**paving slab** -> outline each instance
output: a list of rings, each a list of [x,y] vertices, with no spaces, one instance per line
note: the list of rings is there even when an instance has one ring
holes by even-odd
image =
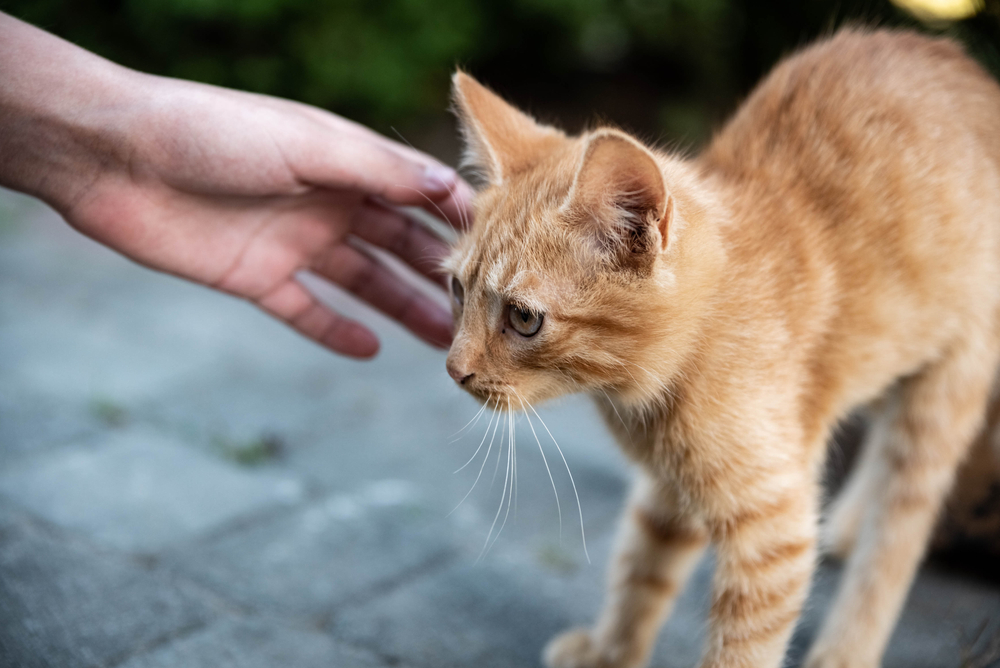
[[[319,632],[289,627],[276,620],[245,619],[227,619],[120,664],[119,668],[379,668],[390,665],[377,655],[371,652],[351,647]],[[405,664],[390,664],[405,668]]]
[[[31,393],[4,376],[0,376],[0,466],[20,458],[34,454],[58,444],[89,439],[106,427],[99,418],[95,418],[94,411],[83,402],[59,401],[48,396]]]
[[[448,525],[427,513],[413,484],[403,481],[386,479],[369,484],[353,494],[335,494],[210,540],[165,553],[163,558],[179,572],[244,605],[255,609],[323,619],[347,602],[374,596],[412,577],[447,562],[455,552]]]
[[[454,667],[474,665],[501,668],[539,666],[542,649],[551,638],[567,629],[591,624],[599,612],[604,595],[605,569],[613,537],[605,533],[591,545],[592,564],[578,564],[568,569],[563,563],[543,558],[520,545],[498,548],[479,562],[468,555],[447,568],[418,579],[366,605],[345,610],[334,618],[331,630],[337,636],[365,646],[378,647],[382,653],[403,658],[421,666]],[[702,564],[679,600],[677,612],[661,634],[652,665],[674,668],[693,666],[700,655],[711,566],[710,558]]]
[[[445,668],[463,666],[490,668],[539,665],[540,650],[551,636],[570,625],[573,617],[566,608],[541,595],[540,583],[500,567],[465,563],[405,586],[357,610],[348,610],[337,616],[332,631],[335,635],[378,650],[391,657],[403,658],[420,666]],[[581,601],[579,597],[572,603],[595,609],[597,596],[593,594]]]
[[[0,503],[0,666],[23,668],[86,668],[111,666],[133,652],[207,623],[218,614],[218,603],[200,591],[171,576],[114,553],[98,551],[62,538],[39,526],[22,513]]]
[[[317,415],[308,423],[311,433],[290,441],[283,464],[330,490],[350,490],[363,481],[389,476],[411,481],[420,488],[429,509],[445,515],[454,510],[469,521],[469,544],[482,543],[502,503],[503,518],[510,495],[504,492],[508,471],[509,441],[503,424],[490,426],[490,415],[486,412],[463,432],[456,435],[475,416],[479,406],[451,398],[452,388],[447,387],[420,395],[420,400],[398,397],[399,410],[369,412],[365,425],[348,416],[348,409],[361,398],[333,404],[328,415]],[[600,532],[615,522],[626,494],[630,473],[587,401],[580,401],[542,412],[567,461],[535,417],[531,427],[523,416],[516,424],[517,486],[505,536],[551,544],[559,542],[561,514],[563,539],[579,542],[579,511],[574,486],[579,497],[588,531]],[[390,392],[369,388],[382,402],[394,396]],[[538,436],[545,453],[544,459],[534,436]],[[359,395],[368,387],[362,379]]]
[[[72,230],[53,212],[39,203],[7,191],[1,191],[0,204],[18,212],[17,219],[0,229],[0,344],[0,375],[10,386],[66,400],[109,400],[126,405],[154,400],[162,390],[188,379],[212,377],[204,372],[232,359],[253,359],[265,366],[269,361],[277,366],[300,357],[303,350],[312,349],[318,358],[322,351],[246,302],[173,277],[146,270]]]
[[[597,547],[595,565],[566,570],[515,549],[481,563],[458,560],[447,569],[428,575],[366,605],[346,610],[334,618],[333,632],[356,643],[379,648],[391,656],[405,657],[422,666],[540,666],[540,651],[553,635],[569,627],[590,626],[600,610],[609,547],[604,541]],[[948,668],[975,665],[986,668],[1000,664],[1000,592],[976,581],[928,567],[916,581],[883,662],[884,668]],[[710,553],[700,564],[658,638],[651,665],[666,668],[690,668],[697,665],[703,648],[711,590],[713,563]],[[842,571],[838,565],[826,563],[818,570],[809,602],[791,645],[787,665],[799,667],[832,601]],[[981,663],[971,663],[992,655],[996,656]]]
[[[222,524],[275,505],[299,502],[305,493],[302,484],[293,476],[246,472],[227,462],[212,458],[156,432],[140,429],[115,433],[97,447],[60,448],[0,470],[0,494],[54,524],[81,532],[96,540],[129,551],[152,552],[179,541],[188,540]]]
[[[480,408],[443,373],[444,354],[423,345],[380,316],[319,285],[319,296],[350,316],[372,323],[384,345],[375,362],[356,362],[331,355],[239,300],[142,269],[78,235],[39,204],[0,191],[0,573],[0,666],[136,666],[315,665],[538,666],[538,653],[553,633],[592,621],[602,601],[608,548],[630,473],[589,403],[580,397],[539,409],[566,456],[579,492],[593,565],[583,558],[575,495],[554,446],[534,422],[548,457],[562,509],[562,537],[549,477],[525,419],[517,424],[518,503],[494,548],[476,563],[503,497],[506,457],[502,437],[454,476],[480,444],[489,416],[452,439]],[[929,568],[920,574],[886,658],[885,668],[985,668],[990,647],[1000,639],[999,588]],[[702,643],[711,574],[710,558],[701,565],[657,645],[653,666],[696,666]],[[792,666],[800,659],[831,598],[840,569],[824,564],[794,644]],[[457,511],[448,515],[468,490],[485,460],[481,481]],[[156,559],[134,559],[118,551],[157,552]]]
[[[1000,590],[959,574],[946,572],[931,565],[922,569],[912,587],[882,663],[883,668],[956,668],[975,665],[985,668],[1000,665],[1000,652],[989,662],[979,664],[962,662],[981,655],[990,641],[1000,642]],[[811,641],[817,634],[835,594],[842,575],[842,566],[835,562],[826,562],[818,569],[808,604],[796,632],[790,653],[791,665],[797,665],[805,656]],[[976,640],[980,629],[983,634]]]

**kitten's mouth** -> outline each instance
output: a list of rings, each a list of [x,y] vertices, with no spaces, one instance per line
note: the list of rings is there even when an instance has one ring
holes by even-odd
[[[513,405],[514,400],[509,395],[493,391],[493,392],[481,390],[472,393],[481,403],[485,403],[490,409],[496,409],[505,410],[509,405]]]
[[[502,389],[491,387],[463,387],[466,391],[490,409],[507,410],[515,411],[521,408],[522,403],[515,393],[506,388]]]

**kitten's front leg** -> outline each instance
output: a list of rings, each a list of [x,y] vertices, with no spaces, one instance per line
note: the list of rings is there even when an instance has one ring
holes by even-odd
[[[717,558],[709,642],[702,668],[776,668],[781,665],[787,644],[806,597],[815,562],[817,523],[815,504],[816,493],[814,486],[807,490],[798,489],[786,490],[771,501],[745,505],[742,511],[716,528]]]
[[[707,532],[702,526],[680,518],[674,513],[677,505],[659,486],[645,476],[637,480],[621,523],[617,549],[609,575],[608,593],[603,612],[594,628],[570,631],[552,639],[543,655],[548,668],[634,668],[646,664],[658,630],[681,588],[696,564],[707,542]]]

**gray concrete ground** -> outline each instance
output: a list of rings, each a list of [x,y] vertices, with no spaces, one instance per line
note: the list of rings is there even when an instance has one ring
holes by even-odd
[[[498,458],[497,442],[455,475],[483,439],[489,415],[455,438],[478,408],[443,372],[443,357],[376,317],[385,348],[376,362],[360,363],[334,357],[240,301],[135,266],[74,233],[41,204],[0,191],[0,666],[69,668],[403,666],[417,668],[538,666],[540,649],[554,632],[590,620],[598,609],[614,523],[629,472],[585,400],[570,400],[542,412],[565,454],[579,490],[591,563],[585,560],[574,493],[551,439],[535,424],[555,477],[562,515],[561,537],[555,498],[528,423],[517,422],[518,493],[502,535],[479,561],[502,497],[507,451]],[[886,668],[985,667],[1000,623],[1000,592],[994,585],[925,568],[912,594],[885,663]],[[695,665],[701,649],[711,557],[695,575],[658,645],[653,665],[674,668]],[[800,658],[839,576],[836,566],[823,566],[791,654]],[[483,470],[475,491],[451,513]]]

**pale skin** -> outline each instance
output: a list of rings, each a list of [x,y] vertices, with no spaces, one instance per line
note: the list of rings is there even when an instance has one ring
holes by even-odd
[[[38,197],[58,211],[73,228],[139,263],[246,299],[336,353],[363,358],[376,354],[379,342],[369,327],[338,314],[315,299],[295,277],[304,270],[318,274],[380,310],[432,345],[446,347],[451,341],[451,316],[438,302],[378,261],[365,247],[380,247],[439,284],[438,261],[447,251],[443,241],[396,207],[417,205],[459,227],[468,219],[471,191],[452,169],[416,150],[393,142],[362,126],[322,110],[286,100],[149,75],[123,68],[0,12],[0,185]]]

